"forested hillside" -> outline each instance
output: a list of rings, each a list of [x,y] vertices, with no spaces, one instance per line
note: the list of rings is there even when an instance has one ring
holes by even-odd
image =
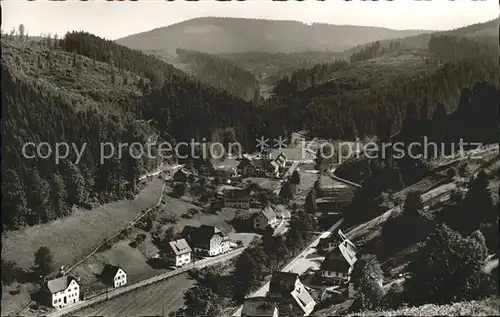
[[[264,98],[266,98],[273,94],[275,83],[281,78],[287,76],[291,76],[294,71],[298,69],[308,69],[314,67],[318,64],[329,64],[344,57],[345,54],[334,52],[306,51],[295,53],[274,53],[252,52],[233,54],[223,54],[221,56],[232,61],[241,67],[256,74],[260,81],[261,93]],[[317,70],[321,72],[323,68]]]
[[[139,174],[156,165],[157,161],[144,158],[135,160],[125,156],[123,160],[109,160],[100,166],[100,142],[146,142],[148,137],[157,133],[151,126],[137,122],[131,114],[140,98],[140,91],[130,83],[139,80],[138,76],[86,58],[66,53],[54,46],[16,38],[12,40],[2,39],[2,103],[3,107],[2,144],[2,159],[3,229],[10,229],[46,222],[69,214],[73,205],[86,206],[92,202],[103,202],[129,197],[137,190],[136,183]],[[86,148],[77,165],[77,154],[72,150],[67,158],[57,164],[52,156],[46,159],[38,158],[28,159],[21,154],[25,142],[47,142],[54,149],[57,142],[65,142],[73,149],[73,143],[80,150],[85,144]],[[35,148],[27,148],[27,153],[32,156]],[[48,150],[45,146],[41,152],[44,156]]]
[[[190,73],[198,79],[206,84],[217,88],[248,101],[260,102],[260,88],[258,80],[253,73],[242,68],[230,61],[218,56],[196,51],[190,51],[177,48],[176,52],[180,62],[186,64]]]
[[[401,47],[416,48],[426,49],[431,38],[431,36],[444,36],[465,37],[480,41],[484,39],[494,40],[498,40],[499,33],[500,19],[498,18],[493,20],[463,27],[452,30],[437,32],[428,32],[418,35],[403,37],[395,37],[391,39],[385,39],[378,41],[381,48],[388,48],[391,44],[391,42],[399,42]],[[371,43],[366,43],[349,49],[344,52],[350,55],[359,52],[367,47],[372,46],[374,41]]]
[[[136,182],[140,174],[157,166],[159,160],[133,159],[126,148],[121,159],[107,159],[100,165],[100,143],[109,142],[114,144],[138,142],[145,145],[149,137],[160,136],[159,141],[185,141],[218,138],[239,139],[245,147],[245,141],[254,140],[253,118],[251,104],[190,79],[180,71],[157,59],[85,33],[69,33],[66,38],[59,40],[33,41],[15,35],[3,40],[2,65],[2,102],[4,106],[3,143],[3,178],[10,181],[3,182],[3,229],[12,229],[49,221],[70,214],[72,205],[83,206],[129,197],[137,191]],[[52,157],[48,159],[28,159],[23,157],[21,150],[25,142],[47,142],[53,147],[59,142],[65,142],[80,149],[87,144],[79,162],[74,150],[71,155],[57,164]],[[144,123],[151,119],[152,124]],[[152,155],[156,154],[153,146]]]
[[[377,27],[372,27],[345,25],[335,25],[316,23],[309,25],[295,21],[278,21],[259,19],[227,18],[213,17],[203,17],[189,20],[168,26],[141,33],[131,35],[117,40],[118,43],[128,47],[145,51],[153,51],[174,54],[177,48],[200,51],[212,54],[256,52],[283,53],[289,53],[307,51],[342,51],[357,45],[384,39],[416,35],[426,32],[419,30],[395,30]]]
[[[369,135],[390,136],[402,129],[417,131],[409,138],[401,134],[405,140],[427,134],[453,141],[460,136],[484,142],[494,140],[497,131],[493,103],[498,96],[499,65],[490,50],[477,49],[474,41],[456,43],[448,37],[435,37],[430,49],[440,56],[449,51],[454,53],[439,60],[425,52],[399,50],[374,59],[348,66],[343,62],[317,66],[316,73],[326,78],[308,88],[295,83],[280,96],[269,99],[257,106],[195,80],[161,60],[86,33],[70,33],[61,40],[30,41],[20,37],[3,38],[2,67],[2,101],[4,105],[3,143],[4,179],[10,180],[3,183],[4,229],[11,229],[48,221],[69,214],[72,205],[81,206],[129,197],[137,190],[136,181],[139,174],[156,166],[159,161],[147,159],[136,160],[126,156],[120,160],[107,160],[101,165],[99,159],[101,142],[139,142],[145,144],[151,135],[167,141],[215,140],[224,142],[239,141],[245,150],[253,152],[256,137],[286,136],[293,131],[307,129],[315,136],[338,139],[352,139]],[[80,148],[86,142],[87,147],[78,164],[73,164],[78,157],[74,152],[59,165],[49,159],[27,159],[22,157],[21,150],[24,142],[73,143]],[[416,119],[425,122],[432,116],[433,124],[423,124],[416,130],[413,124]],[[312,82],[306,70],[300,80]],[[455,109],[459,107],[451,116],[444,116]],[[335,77],[328,78],[331,69]]]

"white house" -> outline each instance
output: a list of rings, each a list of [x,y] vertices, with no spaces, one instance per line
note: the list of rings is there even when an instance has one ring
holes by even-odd
[[[166,252],[167,260],[169,263],[178,267],[191,263],[191,256],[192,250],[188,243],[187,243],[185,239],[179,239],[174,241],[170,241],[168,250]]]
[[[278,316],[309,316],[314,309],[316,303],[305,286],[301,282],[298,275],[299,274],[279,271],[275,271],[272,276],[269,285],[269,290],[266,296],[271,300],[278,303]]]
[[[183,230],[182,234],[186,239],[192,247],[194,252],[201,255],[206,256],[216,256],[227,252],[230,250],[231,246],[229,239],[229,237],[219,230],[217,227],[204,225],[197,227],[186,225]]]
[[[276,213],[276,207],[272,204],[267,204],[259,213],[255,215],[253,220],[254,226],[255,229],[264,230],[269,226],[273,228],[277,226],[279,221],[278,221]]]
[[[70,276],[64,276],[51,280],[47,281],[47,288],[50,293],[51,297],[51,305],[55,308],[62,308],[68,305],[77,303],[79,301],[80,291],[80,287],[76,279]]]
[[[101,277],[106,284],[110,286],[112,286],[116,288],[124,285],[127,284],[127,275],[125,271],[121,268],[110,264],[106,264],[101,274]]]

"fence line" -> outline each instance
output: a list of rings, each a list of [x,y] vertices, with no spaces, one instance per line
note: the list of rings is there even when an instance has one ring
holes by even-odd
[[[93,251],[92,251],[86,256],[81,260],[77,261],[76,263],[66,270],[67,273],[82,263],[97,252],[98,249],[119,235],[125,230],[127,230],[131,228],[139,221],[147,215],[154,209],[160,205],[162,201],[164,195],[164,191],[167,184],[166,182],[162,187],[161,191],[160,196],[157,203],[153,206],[148,209],[144,212],[137,216],[137,218],[129,223],[129,225],[123,229],[121,229],[110,237],[106,239],[101,243],[93,248]]]
[[[133,220],[129,224],[125,229],[121,229],[110,237],[105,239],[102,243],[89,249],[88,253],[83,259],[79,260],[64,272],[69,272],[92,256],[96,253],[98,249],[122,233],[123,230],[127,230],[134,226],[134,225],[144,217],[149,214],[152,210],[160,205],[164,195],[164,191],[167,184],[166,182],[162,187],[161,191],[160,196],[157,203],[144,212],[140,214]],[[26,305],[22,307],[20,311],[16,315],[20,315],[29,309],[31,305],[35,301],[30,300]]]

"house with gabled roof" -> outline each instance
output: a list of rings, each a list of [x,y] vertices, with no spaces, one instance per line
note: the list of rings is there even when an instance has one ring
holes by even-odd
[[[277,217],[276,210],[276,206],[270,203],[265,206],[265,207],[261,209],[259,213],[255,214],[253,220],[254,228],[258,230],[264,230],[268,227],[274,228],[278,225],[279,221]]]
[[[214,256],[228,252],[230,249],[230,244],[229,237],[216,227],[214,226],[201,225],[200,227],[195,227],[187,225],[183,228],[182,234],[195,253],[204,256]]]
[[[277,271],[273,273],[269,286],[269,292],[266,294],[270,302],[277,302],[278,310],[278,314],[281,316],[309,316],[314,309],[316,303],[306,288],[301,282],[298,274],[287,272]]]
[[[256,166],[252,160],[246,157],[243,157],[240,161],[237,167],[237,173],[244,177],[248,177],[255,176],[257,172]]]
[[[75,303],[79,302],[80,296],[80,286],[78,282],[75,277],[69,276],[62,276],[48,281],[45,288],[44,292],[49,295],[48,300],[50,300],[50,305],[55,308],[62,308]]]
[[[103,269],[102,273],[100,275],[105,284],[115,287],[119,287],[124,285],[127,284],[127,275],[126,273],[121,267],[109,264],[106,264]]]
[[[187,169],[183,168],[182,168],[178,170],[173,174],[173,180],[177,182],[187,182],[189,179],[194,177],[193,173]]]
[[[251,204],[251,200],[252,200],[250,191],[246,189],[232,189],[224,191],[224,206],[230,208],[245,209],[249,209]]]
[[[350,240],[346,239],[340,243],[337,247],[327,254],[320,267],[322,277],[328,279],[335,285],[344,286],[349,283],[351,274],[354,266],[357,260],[356,255],[356,249],[354,244]]]
[[[169,242],[165,251],[162,256],[169,264],[177,267],[181,267],[184,265],[191,263],[191,257],[192,249],[184,238]]]

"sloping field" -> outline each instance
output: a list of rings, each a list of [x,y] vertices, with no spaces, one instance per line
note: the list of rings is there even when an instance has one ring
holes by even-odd
[[[122,201],[106,204],[90,211],[79,210],[70,216],[53,222],[23,229],[15,232],[9,232],[2,236],[2,259],[7,260],[14,260],[20,267],[28,269],[33,265],[34,253],[42,246],[48,246],[54,256],[54,264],[58,266],[71,264],[74,260],[83,256],[92,248],[114,232],[123,228],[145,209],[155,204],[160,197],[163,181],[155,178],[133,201]]]

